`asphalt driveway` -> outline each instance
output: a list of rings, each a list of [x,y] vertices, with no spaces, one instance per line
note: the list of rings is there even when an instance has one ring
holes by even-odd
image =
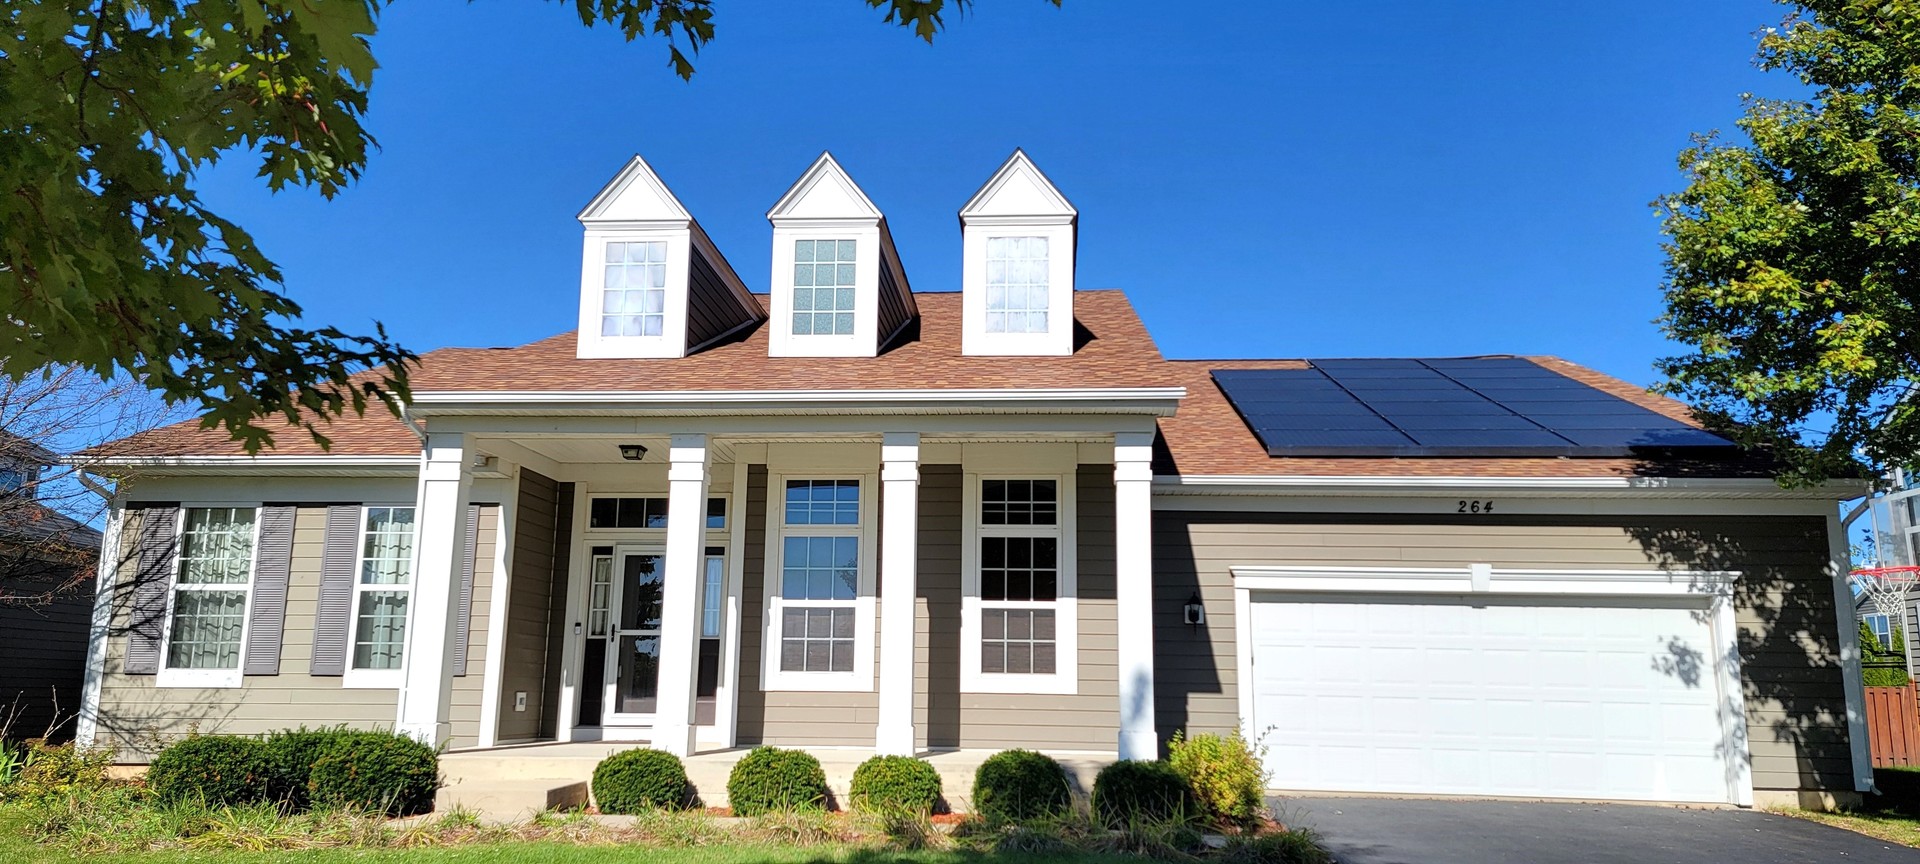
[[[1315,829],[1340,864],[1628,864],[1807,864],[1811,862],[1857,862],[1861,864],[1917,864],[1920,851],[1807,821],[1762,812],[1629,805],[1363,798],[1291,797],[1272,801],[1283,823]]]

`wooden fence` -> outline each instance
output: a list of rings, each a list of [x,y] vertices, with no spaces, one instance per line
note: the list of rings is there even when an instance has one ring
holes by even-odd
[[[1873,766],[1880,767],[1920,765],[1920,699],[1914,683],[1901,687],[1865,687],[1865,702]]]

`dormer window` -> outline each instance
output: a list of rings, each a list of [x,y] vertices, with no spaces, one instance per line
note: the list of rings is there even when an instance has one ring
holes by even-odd
[[[987,333],[1046,333],[1049,327],[1048,314],[1049,304],[1048,237],[991,237],[987,240],[985,327]]]
[[[965,355],[1064,356],[1073,353],[1073,291],[1077,212],[1023,152],[1017,150],[960,210],[963,239],[963,305],[962,348]]]
[[[664,333],[667,244],[663,241],[616,242],[606,243],[600,334],[607,337],[660,336]]]
[[[855,331],[857,239],[801,239],[795,241],[792,331],[795,335],[853,335]]]

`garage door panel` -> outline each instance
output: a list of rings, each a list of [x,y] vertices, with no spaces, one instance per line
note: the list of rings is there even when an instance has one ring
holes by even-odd
[[[1271,731],[1266,740],[1275,787],[1308,790],[1718,801],[1728,798],[1708,620],[1699,610],[1675,604],[1640,606],[1614,599],[1543,605],[1539,599],[1386,596],[1302,597],[1256,595],[1249,622],[1254,653],[1254,726]]]

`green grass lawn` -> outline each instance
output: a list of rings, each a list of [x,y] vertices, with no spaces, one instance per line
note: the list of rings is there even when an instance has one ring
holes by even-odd
[[[1920,767],[1875,769],[1876,784],[1883,794],[1870,797],[1860,810],[1840,813],[1821,813],[1801,811],[1788,811],[1792,815],[1908,846],[1920,847]]]

